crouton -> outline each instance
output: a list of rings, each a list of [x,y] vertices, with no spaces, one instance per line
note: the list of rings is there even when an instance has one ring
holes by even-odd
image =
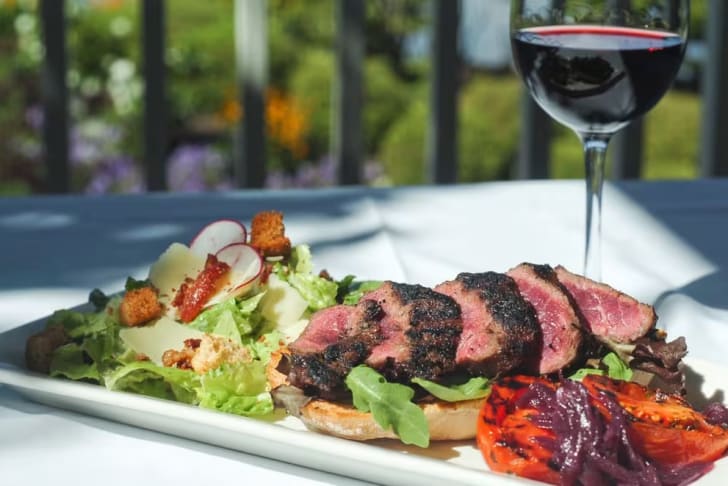
[[[141,287],[141,288],[130,290],[125,293],[119,308],[119,317],[122,324],[132,327],[146,323],[161,316],[163,311],[163,307],[158,300],[158,296],[156,290],[152,287]]]
[[[57,348],[71,341],[63,326],[55,325],[33,335],[27,340],[25,356],[27,368],[31,370],[47,374],[49,374],[53,353]]]
[[[211,370],[215,369],[226,363],[234,364],[235,363],[249,362],[253,360],[247,350],[230,339],[206,334],[201,339],[189,339],[185,341],[185,347],[181,350],[166,350],[162,357],[163,366],[185,369],[191,369],[199,374],[204,374]]]
[[[283,214],[276,211],[265,211],[257,214],[253,217],[251,224],[251,245],[262,253],[265,257],[276,256],[289,256],[291,248],[291,242],[285,235],[285,227],[283,223]]]

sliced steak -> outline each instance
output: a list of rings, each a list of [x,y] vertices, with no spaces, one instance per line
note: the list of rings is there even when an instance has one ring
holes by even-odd
[[[600,340],[615,343],[630,343],[645,335],[654,327],[657,318],[653,308],[609,286],[572,273],[558,265],[555,269],[558,278],[571,295],[576,304],[577,308],[588,331]]]
[[[542,343],[538,366],[539,374],[548,374],[565,368],[572,364],[579,357],[584,337],[580,322],[569,296],[564,287],[560,283],[553,268],[548,265],[538,265],[523,263],[506,272],[515,281],[521,294],[535,309],[537,318],[541,328],[542,338]]]
[[[366,362],[370,366],[382,372],[387,378],[397,381],[407,381],[414,377],[418,377],[432,380],[455,370],[455,356],[462,328],[460,308],[454,300],[423,286],[397,283],[387,281],[380,288],[363,296],[362,301],[367,300],[375,302],[384,310],[384,316],[380,323],[383,341],[373,349]]]
[[[442,283],[435,288],[436,291],[452,297],[460,306],[462,310],[463,330],[456,354],[456,364],[472,373],[491,376],[517,369],[535,371],[535,363],[540,352],[541,342],[541,330],[533,308],[521,295],[514,280],[506,275],[493,272],[483,273],[461,273],[452,281]]]
[[[309,324],[299,338],[289,345],[290,352],[288,378],[291,384],[304,390],[305,394],[321,396],[327,398],[335,398],[345,393],[344,380],[349,371],[355,366],[364,362],[374,346],[381,341],[382,337],[379,327],[379,320],[382,316],[382,309],[374,301],[367,301],[354,306],[339,305],[316,312],[311,318]]]

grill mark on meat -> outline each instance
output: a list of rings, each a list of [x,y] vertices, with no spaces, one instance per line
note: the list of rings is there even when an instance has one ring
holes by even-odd
[[[630,343],[646,335],[655,325],[657,319],[654,309],[650,306],[639,302],[635,299],[607,285],[570,272],[562,266],[556,266],[555,271],[559,281],[563,284],[573,299],[587,331],[591,332],[596,338],[604,342],[621,343]]]
[[[382,340],[379,324],[382,313],[381,307],[375,301],[363,301],[356,306],[336,306],[316,312],[300,337],[289,346],[291,353],[289,358],[290,366],[288,377],[291,384],[304,390],[304,393],[334,399],[346,394],[344,379],[352,368],[364,362],[374,346]]]
[[[380,288],[365,295],[363,299],[376,301],[384,310],[384,317],[381,321],[381,330],[384,337],[383,342],[374,348],[366,363],[384,374],[388,379],[396,381],[408,381],[414,377],[429,379],[435,379],[455,370],[455,355],[462,327],[460,316],[460,308],[453,299],[422,286],[389,282],[385,282]]]
[[[434,289],[455,299],[462,309],[463,330],[456,354],[456,364],[474,374],[484,374],[491,377],[506,372],[519,369],[527,370],[539,352],[541,341],[541,331],[532,306],[521,296],[514,280],[506,275],[493,272],[482,273],[460,273],[454,281],[444,282]]]
[[[544,374],[552,373],[567,367],[576,361],[580,357],[584,340],[584,336],[579,319],[569,294],[559,281],[553,268],[548,265],[537,265],[523,262],[506,273],[515,280],[522,297],[535,309],[537,318],[542,332],[542,344],[536,365],[539,373]]]

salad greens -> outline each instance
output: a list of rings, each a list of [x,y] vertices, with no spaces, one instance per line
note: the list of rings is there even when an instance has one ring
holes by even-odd
[[[129,328],[121,324],[119,316],[120,296],[111,298],[96,288],[88,297],[95,310],[91,312],[64,310],[56,311],[48,321],[47,326],[62,326],[71,341],[56,349],[51,357],[50,375],[98,383],[112,390],[125,391],[192,404],[205,408],[246,416],[271,414],[274,408],[272,397],[268,392],[265,369],[272,352],[279,348],[284,338],[276,323],[265,318],[260,310],[266,295],[266,285],[260,285],[242,297],[232,297],[204,310],[188,325],[190,329],[229,339],[246,350],[251,360],[232,364],[226,363],[201,375],[190,369],[161,366],[149,360],[140,360],[137,351],[131,348],[120,336],[120,330]],[[309,304],[303,319],[312,311],[335,303],[337,284],[313,274],[310,251],[306,246],[293,248],[293,256],[288,263],[277,262],[277,271]],[[148,281],[129,278],[124,287],[128,291],[150,285]]]

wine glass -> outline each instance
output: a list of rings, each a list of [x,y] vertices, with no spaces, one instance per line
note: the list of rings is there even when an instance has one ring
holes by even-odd
[[[690,0],[511,0],[511,45],[516,68],[536,102],[552,117],[575,132],[583,143],[586,172],[587,205],[584,275],[601,281],[601,204],[606,152],[610,139],[617,131],[655,106],[670,86],[681,64],[687,40]]]

